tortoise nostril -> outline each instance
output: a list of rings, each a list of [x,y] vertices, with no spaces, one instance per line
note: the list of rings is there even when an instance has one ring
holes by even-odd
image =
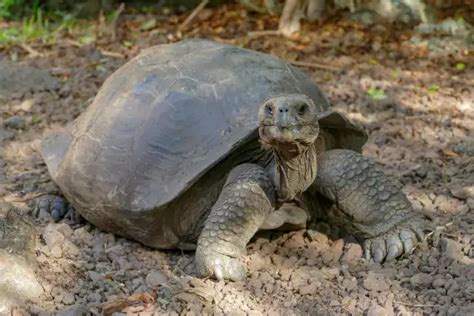
[[[282,113],[283,113],[283,109],[279,109],[279,112]]]

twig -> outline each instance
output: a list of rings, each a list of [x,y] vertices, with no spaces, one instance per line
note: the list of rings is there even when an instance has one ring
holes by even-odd
[[[83,46],[80,42],[70,39],[65,39],[65,42],[71,45],[76,47],[80,47]]]
[[[180,31],[184,29],[187,25],[191,23],[191,22],[200,11],[208,4],[209,0],[203,0],[190,14],[181,24],[178,28],[178,31]]]
[[[105,56],[116,58],[124,58],[126,57],[122,54],[117,52],[108,51],[104,50],[100,50],[100,53]]]
[[[26,202],[31,200],[36,199],[42,196],[47,195],[54,195],[58,193],[50,192],[41,192],[43,193],[38,193],[31,196],[30,197],[20,198],[8,200],[8,202]]]
[[[270,36],[280,36],[282,35],[281,31],[277,30],[265,30],[261,31],[252,31],[247,33],[247,36],[252,37]]]
[[[31,55],[34,57],[37,56],[41,56],[42,54],[25,43],[21,43],[20,46]]]
[[[332,71],[339,71],[340,69],[340,68],[332,66],[320,64],[318,63],[309,62],[295,61],[289,61],[290,64],[297,66],[313,68],[322,69]]]
[[[112,30],[112,41],[116,41],[118,24],[119,17],[120,15],[123,11],[125,7],[125,5],[123,1],[116,12],[113,23]]]

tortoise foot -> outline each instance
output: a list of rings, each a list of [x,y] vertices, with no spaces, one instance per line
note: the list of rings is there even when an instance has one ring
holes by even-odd
[[[223,280],[223,279],[235,281],[240,281],[244,279],[246,275],[244,266],[238,257],[234,257],[214,251],[210,249],[202,249],[198,248],[195,256],[195,260],[198,272],[200,276],[205,277],[209,276],[214,277],[219,280]]]
[[[69,219],[74,221],[78,221],[78,215],[75,211],[71,204],[70,204],[63,198],[58,196],[52,195],[45,195],[38,198],[36,202],[32,212],[34,217],[41,218],[46,218],[51,217],[56,223],[63,219]]]
[[[406,255],[411,254],[419,243],[425,240],[425,235],[421,227],[423,227],[416,220],[409,223],[405,223],[401,224],[387,233],[371,238],[364,240],[364,250],[366,259],[368,260],[372,259],[376,262],[389,261],[393,260],[402,255]]]

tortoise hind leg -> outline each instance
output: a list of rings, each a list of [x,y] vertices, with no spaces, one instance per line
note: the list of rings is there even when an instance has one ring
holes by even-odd
[[[377,263],[386,260],[391,260],[403,254],[410,254],[418,242],[424,239],[423,229],[427,223],[422,216],[414,211],[409,201],[400,189],[367,158],[353,151],[341,149],[335,149],[321,154],[318,161],[318,173],[315,183],[317,191],[336,204],[327,215],[329,220],[337,224],[341,224],[357,235],[365,239],[364,244],[366,259],[373,258]]]
[[[243,279],[245,275],[244,268],[239,258],[245,253],[246,245],[257,231],[268,215],[273,211],[276,197],[276,193],[273,184],[262,167],[255,164],[243,164],[236,167],[231,171],[223,188],[206,221],[198,240],[195,258],[198,271],[202,276],[213,276],[219,279],[230,279],[235,281]]]

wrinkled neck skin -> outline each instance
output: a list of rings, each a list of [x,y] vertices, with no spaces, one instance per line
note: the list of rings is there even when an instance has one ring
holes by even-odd
[[[317,154],[315,143],[305,146],[298,146],[295,151],[296,144],[292,146],[289,150],[287,146],[280,146],[277,148],[272,148],[274,157],[274,168],[273,172],[275,185],[277,186],[278,196],[280,202],[285,202],[294,200],[296,196],[307,190],[311,184],[315,181],[317,173]]]

